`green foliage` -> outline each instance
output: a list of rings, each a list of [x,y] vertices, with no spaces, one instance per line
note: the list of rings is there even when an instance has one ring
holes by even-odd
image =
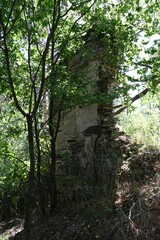
[[[24,187],[26,179],[26,175],[28,170],[28,166],[14,158],[14,156],[7,156],[7,152],[5,156],[0,156],[0,163],[1,161],[0,168],[1,173],[0,178],[0,190],[1,188],[0,197],[0,206],[1,204],[0,211],[0,219],[9,218],[12,216],[16,216],[18,213],[22,213],[22,212],[24,205],[24,194],[23,196]]]
[[[1,94],[1,102],[0,125],[0,133],[1,131],[0,140],[0,190],[1,188],[0,195],[0,203],[1,207],[0,210],[0,219],[7,218],[11,217],[12,214],[15,215],[23,209],[18,209],[18,205],[20,201],[24,202],[23,190],[26,179],[26,177],[28,170],[28,160],[26,148],[26,140],[25,142],[26,135],[23,131],[24,125],[23,119],[21,117],[17,112],[14,106],[12,101],[8,99],[6,100]]]
[[[134,110],[130,111],[130,109],[129,109],[121,114],[118,119],[118,125],[120,125],[125,132],[126,133],[131,137],[133,141],[141,144],[145,147],[149,147],[159,149],[160,147],[160,121],[159,116],[160,112],[159,108],[160,98],[159,92],[154,96],[152,95],[144,97],[144,98],[138,105]]]

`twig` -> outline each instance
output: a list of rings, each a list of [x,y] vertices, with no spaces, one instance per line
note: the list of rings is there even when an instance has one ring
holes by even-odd
[[[1,153],[0,154],[2,156],[9,157],[13,158],[22,163],[29,169],[29,166],[23,161],[17,157],[14,156],[9,154]]]
[[[131,104],[132,103],[144,96],[149,92],[149,88],[146,88],[146,89],[136,95],[132,98],[131,98],[130,102],[131,100]],[[121,108],[115,112],[114,111],[114,115],[117,115],[124,111],[127,107],[128,109],[128,104],[125,104],[123,107],[123,103],[122,105],[120,105],[118,106],[123,108]]]

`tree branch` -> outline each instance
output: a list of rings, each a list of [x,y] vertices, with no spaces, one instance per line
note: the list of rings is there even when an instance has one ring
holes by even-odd
[[[131,99],[131,103],[132,103],[139,99],[148,93],[149,89],[147,87],[146,89],[136,95],[132,98]],[[115,112],[114,111],[114,115],[117,115],[124,111],[127,107],[128,109],[128,104],[127,104],[123,106],[123,104],[121,105],[115,106],[115,108],[120,107],[122,107],[120,109]]]
[[[51,42],[58,25],[60,18],[60,0],[57,1],[58,8],[57,17],[57,19],[55,15],[54,14],[53,16],[52,27],[48,36],[45,48],[41,59],[42,67],[42,72],[41,83],[39,92],[38,97],[33,110],[32,113],[34,115],[36,114],[39,104],[40,103],[44,88],[46,77],[46,60],[50,45]],[[57,5],[55,5],[53,14],[56,13],[56,6]],[[56,0],[54,0],[54,3],[56,4],[56,2]]]
[[[87,0],[81,3],[77,6],[73,7],[73,5],[67,9],[65,13],[64,14],[60,16],[62,18],[66,16],[71,10],[75,11],[76,9],[81,8],[79,7],[83,5],[83,4],[91,2],[93,0]]]
[[[32,84],[31,89],[30,97],[29,106],[29,114],[31,114],[32,110],[32,103],[33,95],[35,87],[35,80],[32,75],[31,59],[31,45],[30,32],[27,21],[26,16],[25,17],[26,24],[27,26],[28,34],[27,38],[28,42],[28,51],[27,49],[28,55],[28,65],[30,80]]]
[[[12,24],[10,28],[7,32],[7,35],[10,33],[14,26],[18,18],[22,12],[25,6],[25,3],[22,7],[22,8],[18,13],[14,20],[13,20]]]
[[[26,113],[25,112],[21,107],[17,98],[13,82],[11,70],[10,63],[9,52],[7,44],[7,38],[6,40],[7,35],[5,25],[4,25],[1,13],[0,11],[0,23],[2,27],[3,31],[3,36],[4,52],[7,70],[8,80],[10,87],[14,100],[15,104],[17,108],[21,113],[24,116],[26,116]]]
[[[16,1],[17,0],[14,0],[12,3],[11,9],[9,14],[7,22],[5,27],[7,30],[8,25],[10,21],[10,19],[12,15],[13,11]]]
[[[152,69],[152,66],[148,65],[149,64],[139,62],[137,63],[134,62],[134,64],[140,66],[145,67],[151,69]]]
[[[0,152],[1,157],[2,156],[9,157],[13,158],[22,163],[29,169],[29,166],[23,161],[19,158],[11,155],[12,154],[4,153]]]
[[[81,16],[76,19],[71,28],[69,32],[66,40],[62,43],[61,48],[58,54],[57,55],[56,59],[55,60],[55,64],[56,64],[61,54],[68,43],[70,39],[71,38],[69,38],[72,32],[72,31],[74,28],[77,22],[90,10],[97,0],[95,0],[90,6]]]

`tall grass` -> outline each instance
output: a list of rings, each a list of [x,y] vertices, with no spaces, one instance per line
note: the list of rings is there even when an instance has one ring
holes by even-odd
[[[133,111],[129,108],[118,116],[118,123],[117,121],[118,127],[119,127],[127,134],[131,137],[132,141],[144,145],[144,147],[160,148],[160,94],[157,93],[156,95],[152,95],[144,97],[135,107]]]

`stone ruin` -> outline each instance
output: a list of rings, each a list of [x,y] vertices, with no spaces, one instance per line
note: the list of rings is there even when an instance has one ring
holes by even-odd
[[[118,137],[118,130],[115,126],[115,122],[113,108],[113,99],[104,104],[95,103],[90,105],[78,106],[71,110],[63,112],[60,125],[60,128],[57,139],[57,152],[66,154],[69,159],[68,171],[72,174],[85,178],[90,183],[82,185],[87,191],[91,191],[98,194],[109,197],[110,199],[114,198],[114,194],[113,189],[115,188],[116,180],[116,174],[119,164],[121,161],[121,143]],[[88,91],[92,94],[94,91],[94,85],[98,88],[99,92],[109,95],[116,83],[116,76],[117,72],[116,65],[113,60],[108,64],[108,54],[102,44],[97,43],[97,39],[86,41],[86,49],[90,49],[90,58],[85,61],[85,64],[80,64],[82,57],[80,56],[69,65],[71,70],[80,65],[79,70],[85,74],[90,81],[88,87]],[[57,161],[57,171],[60,175],[62,168],[62,160],[60,164]],[[66,166],[65,160],[63,165]]]

